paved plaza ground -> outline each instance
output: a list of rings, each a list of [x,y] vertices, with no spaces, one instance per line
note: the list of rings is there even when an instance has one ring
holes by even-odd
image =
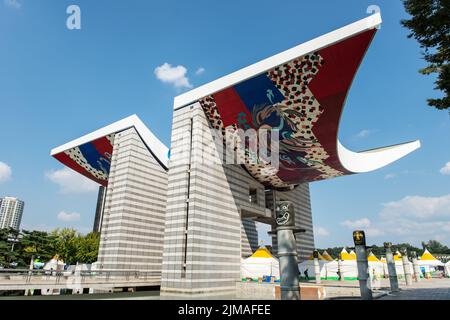
[[[404,280],[399,279],[400,292],[396,293],[390,293],[389,280],[382,279],[378,288],[374,290],[374,299],[379,300],[450,300],[450,278],[434,279],[422,279],[419,283],[413,282],[412,286],[407,287]],[[188,297],[160,297],[159,291],[144,291],[142,292],[126,293],[83,295],[40,296],[18,296],[0,297],[0,300],[19,300],[23,299],[28,300],[71,300],[75,299],[88,300],[96,299],[103,300],[132,300],[189,299]],[[336,300],[360,300],[359,281],[323,281],[320,285],[326,288],[327,294],[327,299]],[[239,300],[243,298],[228,295],[226,296],[208,296],[196,298],[204,300],[214,299],[221,300]],[[303,282],[302,284],[308,286],[319,286],[313,281]],[[257,300],[267,300],[262,298],[253,297]],[[243,299],[253,299],[248,296]]]
[[[378,288],[374,290],[374,299],[381,300],[450,300],[450,278],[435,278],[431,279],[423,279],[419,282],[413,282],[412,286],[407,286],[404,280],[400,279],[399,282],[400,292],[394,293],[390,293],[389,279],[382,279]],[[360,298],[358,281],[345,281],[341,282],[337,281],[323,281],[322,285],[329,289],[328,292],[328,299],[358,299]]]
[[[437,279],[423,280],[417,283],[415,281],[412,286],[408,287],[403,285],[400,292],[396,293],[389,294],[378,299],[381,300],[450,300],[450,278],[444,278],[442,279]]]

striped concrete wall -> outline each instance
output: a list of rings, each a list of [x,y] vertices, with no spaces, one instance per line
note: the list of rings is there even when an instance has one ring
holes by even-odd
[[[251,219],[244,218],[240,220],[242,221],[241,235],[241,247],[242,249],[241,254],[244,259],[252,255],[258,248],[258,234],[255,222]]]
[[[105,203],[98,261],[103,269],[153,271],[157,272],[161,271],[167,187],[167,173],[154,158],[143,142],[134,128],[130,128],[115,135],[113,152],[110,173]]]

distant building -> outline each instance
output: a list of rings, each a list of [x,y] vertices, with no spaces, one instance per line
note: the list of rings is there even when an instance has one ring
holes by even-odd
[[[23,213],[24,207],[24,202],[16,198],[12,197],[5,197],[0,199],[0,229],[9,228],[13,228],[19,230]]]
[[[161,274],[166,202],[168,154],[168,148],[134,115],[107,126],[52,150],[52,155],[68,167],[100,184],[97,200],[96,212],[93,230],[101,232],[98,259],[99,268],[106,270],[137,270]]]

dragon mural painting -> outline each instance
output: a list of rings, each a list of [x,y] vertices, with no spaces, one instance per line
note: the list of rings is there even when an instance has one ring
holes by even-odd
[[[276,188],[288,188],[300,183],[320,180],[352,174],[342,166],[337,155],[337,141],[339,119],[351,84],[359,66],[377,30],[371,29],[329,46],[290,61],[261,74],[198,100],[213,128],[219,130],[230,129],[266,129],[279,130],[279,168],[275,169],[269,164],[263,161],[243,164],[247,171],[256,179],[264,185]]]

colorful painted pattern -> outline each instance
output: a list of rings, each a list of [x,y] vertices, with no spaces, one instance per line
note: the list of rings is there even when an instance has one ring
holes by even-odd
[[[110,134],[110,135],[97,139],[87,143],[65,151],[55,155],[54,157],[67,166],[102,185],[106,186],[108,180],[112,155],[113,150],[114,134]]]
[[[375,33],[375,29],[360,34],[310,54],[295,59],[257,76],[199,100],[213,128],[224,131],[230,129],[261,129],[280,130],[279,156],[280,165],[278,170],[261,160],[254,164],[243,164],[249,173],[264,185],[279,188],[284,188],[304,182],[315,181],[350,174],[340,163],[337,154],[337,138],[339,121],[345,100],[356,72]]]

